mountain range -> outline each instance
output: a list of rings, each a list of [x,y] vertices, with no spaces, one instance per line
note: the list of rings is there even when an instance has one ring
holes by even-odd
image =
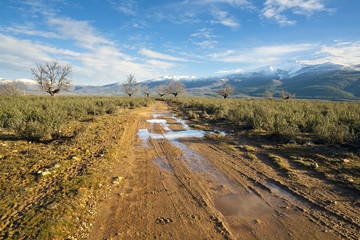
[[[140,85],[146,85],[150,88],[154,89],[157,85],[166,84],[171,80],[184,82],[187,91],[186,96],[202,96],[219,97],[216,92],[220,88],[226,84],[230,84],[234,89],[233,97],[238,98],[264,97],[266,92],[270,92],[274,97],[278,96],[283,91],[289,92],[297,98],[306,99],[321,99],[343,101],[360,101],[360,65],[355,65],[347,66],[331,63],[327,63],[312,65],[297,61],[287,61],[276,65],[271,65],[245,72],[231,74],[223,76],[215,76],[198,78],[191,76],[165,76],[141,82]],[[61,94],[68,95],[119,96],[126,96],[124,95],[121,81],[116,83],[100,86],[95,86],[75,85],[73,91],[68,93],[64,92]],[[26,79],[13,80],[23,83],[28,94],[41,94],[35,81]],[[9,81],[0,78],[0,85]]]

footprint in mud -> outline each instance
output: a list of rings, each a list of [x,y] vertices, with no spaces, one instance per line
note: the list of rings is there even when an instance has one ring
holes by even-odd
[[[173,219],[160,217],[158,218],[154,221],[158,224],[164,225],[170,223],[171,223],[174,221],[172,220]]]
[[[190,216],[190,219],[194,221],[200,221],[201,220],[201,216],[193,214],[193,215]]]
[[[225,227],[222,221],[220,221],[218,217],[210,216],[210,220],[215,224],[215,227],[216,231],[223,235],[226,239],[228,239],[229,233]]]

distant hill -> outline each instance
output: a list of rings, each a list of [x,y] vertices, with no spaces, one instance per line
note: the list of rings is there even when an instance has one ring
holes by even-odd
[[[183,82],[187,89],[186,96],[203,96],[218,97],[216,91],[225,84],[231,84],[235,89],[233,97],[263,97],[266,90],[270,91],[275,97],[280,95],[281,91],[287,91],[296,95],[296,98],[307,99],[320,99],[344,101],[360,101],[360,65],[347,66],[330,63],[326,63],[315,65],[310,65],[297,61],[287,61],[280,64],[267,66],[250,71],[242,73],[231,74],[219,77],[210,77],[196,78],[192,76],[165,76],[141,82],[141,85],[146,85],[150,88],[154,89],[157,85],[166,84],[172,80]],[[72,92],[63,92],[62,95],[116,96],[124,96],[121,82],[100,86],[95,86],[75,85]],[[35,80],[19,79],[14,81],[24,82],[26,93],[31,94],[42,94],[37,86]],[[5,83],[10,80],[0,79],[0,85]]]

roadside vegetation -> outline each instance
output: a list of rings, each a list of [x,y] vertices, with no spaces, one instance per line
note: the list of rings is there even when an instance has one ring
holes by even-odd
[[[166,100],[186,110],[190,118],[203,117],[218,121],[225,121],[230,123],[234,126],[254,130],[261,131],[269,135],[281,136],[290,139],[295,138],[300,135],[307,135],[311,140],[322,143],[335,144],[345,144],[357,146],[360,145],[360,103],[350,102],[336,102],[295,100],[290,101],[257,99],[225,99],[187,98],[170,98]]]
[[[60,97],[52,98],[32,96],[24,96],[22,97],[4,97],[0,98],[0,128],[10,131],[14,137],[22,139],[39,141],[40,140],[48,140],[62,136],[61,127],[68,122],[72,120],[79,121],[85,121],[91,119],[95,116],[100,115],[116,113],[122,109],[129,109],[146,106],[153,100],[142,98],[130,99],[126,98],[106,97]]]
[[[297,179],[294,173],[299,169],[306,169],[311,172],[316,172],[316,176],[329,180],[342,186],[360,191],[360,159],[359,155],[360,137],[360,102],[338,102],[295,100],[245,99],[217,99],[195,98],[167,98],[166,101],[176,109],[183,113],[197,125],[202,125],[206,122],[221,126],[231,132],[236,132],[239,137],[247,136],[246,141],[252,140],[252,145],[240,145],[239,148],[249,153],[251,158],[257,159],[257,156],[250,153],[255,152],[264,155],[264,159],[268,159],[270,164],[281,173],[285,173],[288,178]]]
[[[102,199],[108,190],[107,185],[111,179],[110,163],[117,160],[115,155],[118,142],[123,133],[124,124],[129,121],[127,113],[132,109],[146,107],[153,103],[153,98],[117,98],[95,97],[35,97],[0,97],[0,239],[73,239],[86,238],[86,232],[89,227],[88,219],[96,213],[96,203]]]

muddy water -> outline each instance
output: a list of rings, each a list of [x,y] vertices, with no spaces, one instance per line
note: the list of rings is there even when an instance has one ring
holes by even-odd
[[[222,184],[228,184],[230,183],[225,176],[220,173],[214,169],[204,157],[196,152],[190,149],[185,143],[181,142],[181,139],[192,138],[203,138],[207,134],[212,134],[215,132],[211,131],[194,130],[189,127],[185,120],[179,118],[174,114],[164,112],[166,113],[157,113],[149,114],[154,118],[146,121],[151,125],[156,124],[161,126],[166,133],[161,134],[157,133],[152,133],[147,129],[140,129],[137,134],[142,141],[141,147],[150,147],[149,139],[158,140],[165,139],[171,142],[173,145],[182,150],[185,163],[193,172],[204,173],[212,175],[212,177],[217,183]],[[171,170],[171,168],[165,159],[160,159],[158,158],[153,161],[164,170]],[[168,120],[173,120],[182,127],[183,130],[171,130]],[[225,132],[215,131],[218,133],[225,135]]]
[[[182,156],[176,159],[182,166],[186,166],[191,173],[185,176],[199,182],[199,185],[193,184],[195,182],[184,182],[203,195],[207,205],[217,213],[227,225],[227,229],[234,235],[234,239],[291,239],[292,233],[297,231],[302,236],[310,236],[307,232],[303,234],[300,232],[307,227],[310,229],[314,226],[303,217],[298,215],[298,209],[302,209],[305,205],[300,199],[268,180],[261,181],[262,187],[252,185],[246,175],[238,174],[229,175],[229,170],[216,161],[224,161],[223,156],[217,156],[222,151],[214,152],[214,156],[207,155],[207,152],[199,153],[208,148],[199,148],[199,146],[206,143],[200,140],[208,134],[212,134],[213,132],[191,129],[185,121],[174,114],[170,113],[166,110],[159,112],[154,108],[151,115],[152,119],[147,120],[148,128],[140,129],[137,134],[142,141],[141,147],[152,147],[150,142],[163,141],[169,141],[172,145],[181,150]],[[169,162],[167,155],[153,159],[154,163],[163,171],[170,175],[176,173],[178,168],[174,165],[174,169]],[[233,161],[241,161],[241,158]],[[292,206],[298,206],[301,208],[296,208]],[[177,173],[182,173],[179,169]],[[193,150],[193,148],[200,151]]]

